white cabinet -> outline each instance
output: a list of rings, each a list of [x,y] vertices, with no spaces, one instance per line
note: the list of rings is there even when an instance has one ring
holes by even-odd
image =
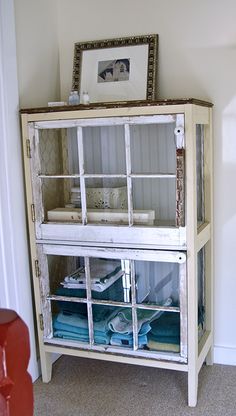
[[[212,337],[212,178],[211,104],[191,99],[189,100],[146,102],[100,106],[96,105],[56,108],[22,110],[22,130],[31,254],[43,379],[47,383],[51,378],[51,353],[60,353],[178,370],[188,372],[189,406],[196,406],[198,373],[204,361],[211,362]]]

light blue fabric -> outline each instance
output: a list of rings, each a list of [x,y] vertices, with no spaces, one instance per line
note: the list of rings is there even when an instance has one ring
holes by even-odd
[[[59,337],[59,338],[75,340],[82,342],[89,343],[89,337],[87,333],[87,335],[68,331],[66,330],[54,330],[54,337]],[[95,333],[94,338],[95,343],[98,344],[109,344],[110,342],[110,335],[108,334],[101,334]]]
[[[111,345],[123,346],[128,346],[133,347],[133,333],[129,334],[112,333],[110,341]],[[151,326],[147,323],[144,323],[142,326],[138,335],[138,344],[139,348],[143,348],[142,347],[147,344],[147,333],[151,330]]]
[[[70,313],[70,314],[61,312],[56,317],[53,322],[54,336],[69,339],[74,339],[79,340],[83,342],[89,342],[89,334],[87,317],[82,316],[84,315]],[[94,322],[94,337],[95,343],[109,344],[110,338],[109,332],[106,325],[107,321],[105,319],[104,321]]]
[[[124,334],[112,333],[110,340],[110,344],[116,346],[121,346],[125,347],[126,346],[133,347],[133,336],[132,334],[126,335]],[[142,335],[138,336],[138,347],[141,348],[145,345],[147,345],[147,336],[145,335]]]

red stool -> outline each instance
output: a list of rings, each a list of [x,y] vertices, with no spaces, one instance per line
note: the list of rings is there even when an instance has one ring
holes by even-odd
[[[33,390],[31,377],[27,371],[30,356],[29,335],[27,326],[22,320],[14,311],[5,309],[0,309],[0,416],[33,416]]]

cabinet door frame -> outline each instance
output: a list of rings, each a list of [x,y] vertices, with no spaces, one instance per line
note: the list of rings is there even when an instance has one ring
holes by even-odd
[[[125,307],[132,308],[133,320],[134,346],[134,351],[117,350],[117,353],[138,355],[156,358],[170,359],[176,361],[187,362],[188,349],[187,346],[187,299],[186,252],[172,251],[150,250],[111,248],[88,247],[72,246],[73,245],[38,244],[37,249],[40,273],[39,281],[40,287],[40,303],[43,316],[44,326],[44,342],[66,345],[71,345],[70,341],[63,341],[53,338],[51,307],[51,302],[60,300],[65,301],[84,303],[88,304],[88,314],[90,341],[88,345],[79,344],[79,348],[93,350],[108,351],[114,352],[116,349],[112,347],[105,347],[94,345],[93,338],[92,304]],[[56,256],[61,256],[84,257],[87,270],[89,270],[89,258],[95,258],[116,259],[130,261],[131,279],[131,299],[129,303],[122,302],[95,300],[91,298],[91,282],[87,278],[87,298],[69,298],[65,296],[59,296],[50,293],[50,288],[48,262],[47,255]],[[175,306],[165,306],[151,305],[136,302],[136,286],[134,268],[134,264],[135,260],[176,263],[179,263],[179,307]],[[138,350],[138,334],[136,313],[137,309],[145,309],[165,311],[171,313],[176,312],[180,313],[180,354],[166,354],[150,352],[145,352]]]

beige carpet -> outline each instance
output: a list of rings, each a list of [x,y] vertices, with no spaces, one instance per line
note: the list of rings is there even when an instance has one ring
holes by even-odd
[[[196,408],[187,408],[187,374],[173,371],[122,364],[64,356],[59,359],[53,366],[53,379],[48,385],[39,380],[34,385],[35,409],[34,416],[157,416],[187,416],[236,416],[236,367],[217,365],[210,367],[203,366],[199,376],[199,385],[198,404]]]

